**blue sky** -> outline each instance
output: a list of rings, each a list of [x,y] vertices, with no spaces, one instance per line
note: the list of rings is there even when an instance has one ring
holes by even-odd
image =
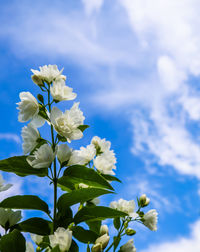
[[[130,201],[141,193],[146,193],[151,199],[151,208],[156,208],[159,213],[158,231],[154,233],[140,226],[137,227],[138,232],[135,238],[136,247],[143,252],[182,252],[190,250],[196,252],[200,250],[200,181],[200,147],[199,143],[200,97],[200,57],[199,12],[200,4],[198,0],[149,0],[122,0],[42,1],[0,1],[0,103],[1,113],[0,136],[0,158],[22,154],[20,131],[23,124],[17,123],[17,112],[15,103],[19,100],[18,96],[20,91],[31,91],[35,96],[39,90],[32,82],[30,68],[36,69],[45,64],[57,64],[60,68],[64,67],[64,73],[67,77],[67,82],[78,95],[77,99],[90,127],[82,140],[74,143],[74,147],[88,144],[93,135],[104,137],[111,141],[117,156],[117,175],[125,183],[115,186],[119,194],[113,198],[102,198],[102,203],[107,205],[110,200],[122,197]],[[36,188],[40,190],[42,198],[49,200],[48,183],[39,184],[35,178],[20,179],[10,175],[3,175],[8,181],[14,183],[13,187],[0,198],[19,193],[37,193]],[[70,104],[62,102],[60,106],[63,110]]]

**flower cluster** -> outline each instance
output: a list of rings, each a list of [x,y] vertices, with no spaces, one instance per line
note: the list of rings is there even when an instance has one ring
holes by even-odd
[[[48,204],[35,195],[17,195],[3,200],[0,204],[0,226],[5,229],[5,235],[0,238],[0,248],[1,252],[8,251],[7,247],[17,247],[19,251],[34,252],[34,246],[37,246],[37,251],[56,252],[78,251],[77,241],[87,244],[87,251],[94,252],[110,251],[114,247],[115,252],[120,245],[120,252],[137,252],[132,239],[122,246],[120,242],[124,236],[133,236],[137,232],[129,224],[138,221],[153,231],[157,231],[157,212],[154,208],[145,213],[143,208],[149,206],[150,200],[144,193],[137,201],[137,207],[134,200],[119,199],[110,203],[110,207],[100,206],[99,196],[114,192],[112,181],[120,182],[115,173],[117,160],[114,152],[111,148],[111,142],[97,136],[93,137],[87,146],[82,146],[78,149],[73,149],[70,145],[72,141],[81,139],[89,126],[84,124],[85,118],[78,102],[73,102],[72,106],[64,111],[57,107],[58,102],[75,100],[77,96],[66,83],[67,78],[56,65],[45,65],[36,70],[31,69],[33,74],[31,78],[42,92],[35,96],[29,92],[21,92],[19,96],[20,100],[17,104],[19,112],[18,117],[19,122],[29,123],[22,127],[21,134],[23,141],[22,148],[25,155],[12,157],[5,160],[0,160],[0,169],[12,172],[19,176],[25,177],[30,175],[49,178],[50,186],[53,185],[53,211],[50,211]],[[39,217],[33,217],[20,222],[22,218],[21,211],[14,211],[11,209],[29,209],[42,211],[48,216],[49,220]],[[103,225],[101,220],[112,218],[117,234],[112,238],[107,225]],[[0,174],[0,192],[8,189],[13,185],[5,183]],[[29,232],[35,245],[30,242],[26,242],[22,232]],[[45,131],[47,137],[43,137],[41,126],[48,127],[49,133]],[[63,194],[58,193],[58,187],[62,189]],[[77,208],[72,206],[79,204]]]

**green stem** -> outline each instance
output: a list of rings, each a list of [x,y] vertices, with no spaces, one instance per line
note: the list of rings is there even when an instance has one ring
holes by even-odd
[[[121,238],[121,235],[125,228],[124,227],[124,221],[123,221],[119,231],[118,230],[118,235],[115,237],[120,238]],[[114,243],[114,240],[110,246],[109,246],[105,252],[107,252],[113,247]],[[117,247],[112,251],[116,251],[116,250],[118,246]]]
[[[56,159],[54,159],[53,166],[53,175],[54,191],[54,203],[53,220],[53,231],[55,231],[56,227],[56,216],[57,210],[56,212],[57,206],[57,178],[56,163]],[[55,151],[55,147],[54,134],[54,130],[52,124],[51,126],[51,131],[52,143],[52,147],[53,151]],[[50,85],[48,85],[48,104],[50,114],[51,112],[51,105],[52,103],[50,101]]]

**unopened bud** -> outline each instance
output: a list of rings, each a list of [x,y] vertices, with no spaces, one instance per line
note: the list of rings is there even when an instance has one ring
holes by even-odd
[[[42,103],[44,103],[44,99],[42,95],[40,94],[37,95],[38,100]]]
[[[127,220],[124,224],[124,227],[127,228],[128,227],[128,223]]]
[[[108,226],[106,225],[102,225],[100,228],[100,234],[101,236],[105,234],[108,234],[109,232]]]
[[[146,194],[142,194],[139,200],[139,203],[141,207],[147,207],[145,206],[149,205],[150,201],[150,198],[147,197]]]
[[[101,244],[102,245],[102,249],[105,249],[109,242],[110,238],[111,237],[106,234],[105,234],[96,239],[95,244]]]
[[[34,83],[39,86],[44,86],[44,84],[42,80],[36,75],[32,75],[31,77]]]
[[[137,234],[136,233],[136,231],[130,228],[126,229],[125,233],[130,236]]]
[[[92,250],[92,252],[101,252],[102,250],[102,244],[98,243],[98,244],[93,245]]]

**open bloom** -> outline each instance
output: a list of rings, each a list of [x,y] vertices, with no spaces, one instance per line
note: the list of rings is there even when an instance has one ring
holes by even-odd
[[[58,244],[61,251],[62,252],[68,251],[71,245],[72,239],[72,230],[71,232],[68,228],[67,230],[62,227],[59,227],[54,233],[54,234],[49,236],[50,244],[52,248],[56,247]]]
[[[120,252],[136,252],[136,249],[133,243],[133,239],[130,240],[122,246],[120,248]]]
[[[4,227],[7,222],[9,226],[10,227],[14,225],[20,221],[22,217],[21,215],[21,211],[14,211],[10,209],[8,209],[0,208],[0,225]]]
[[[54,154],[52,148],[48,144],[44,144],[31,155],[27,157],[27,162],[34,168],[45,168],[49,167],[52,162],[53,161],[55,157],[55,152]]]
[[[69,162],[70,165],[77,164],[84,165],[91,161],[95,157],[96,153],[96,149],[95,149],[94,145],[91,144],[85,147],[80,147],[80,150],[75,150],[73,151],[71,156]]]
[[[114,152],[110,150],[107,151],[97,156],[94,160],[94,165],[98,171],[99,169],[99,171],[104,174],[108,174],[112,175],[116,174],[111,170],[116,169],[115,163],[116,165],[116,158]]]
[[[72,153],[71,149],[69,148],[67,144],[62,144],[58,146],[57,151],[57,155],[58,159],[61,164],[64,162],[68,161]]]
[[[150,230],[155,231],[157,230],[157,221],[158,217],[157,216],[158,214],[156,210],[154,209],[150,210],[143,216],[144,222],[143,220],[144,225],[148,227]]]
[[[26,154],[30,152],[36,147],[37,143],[37,141],[40,137],[40,135],[37,129],[28,125],[29,126],[24,126],[22,129],[21,135],[22,135],[23,142],[22,146],[23,148],[24,154]]]
[[[104,139],[99,138],[101,137],[95,136],[94,136],[91,141],[92,145],[93,143],[95,147],[96,147],[97,151],[104,152],[110,150],[111,143],[110,141],[106,141],[105,137]]]
[[[66,79],[66,77],[62,75],[63,68],[60,72],[58,69],[57,65],[45,65],[41,67],[39,67],[40,71],[31,69],[32,73],[33,71],[32,80],[38,85],[42,85],[44,80],[49,83],[57,79]]]
[[[110,203],[110,207],[126,213],[131,217],[135,218],[137,214],[133,211],[135,211],[135,204],[134,200],[132,200],[128,201],[123,199],[119,199],[118,201],[114,201]]]
[[[50,87],[50,91],[52,96],[54,100],[58,101],[69,100],[74,100],[76,97],[77,96],[76,93],[73,93],[73,89],[65,85],[65,81],[61,79],[61,80],[54,81],[52,86]]]
[[[25,122],[30,120],[35,116],[38,114],[39,110],[39,105],[35,97],[29,92],[21,92],[19,95],[19,96],[21,100],[18,104],[17,102],[19,113],[18,118],[19,122]]]
[[[0,192],[3,191],[5,191],[9,189],[12,185],[13,184],[6,184],[5,186],[4,181],[2,176],[0,173]]]
[[[58,133],[59,134],[64,137],[70,142],[73,140],[82,138],[83,134],[81,130],[78,127],[83,124],[85,117],[84,118],[83,113],[79,108],[79,103],[74,103],[74,104],[70,110],[66,110],[64,113],[56,107],[53,107],[51,113],[50,118],[53,125],[55,129]]]

